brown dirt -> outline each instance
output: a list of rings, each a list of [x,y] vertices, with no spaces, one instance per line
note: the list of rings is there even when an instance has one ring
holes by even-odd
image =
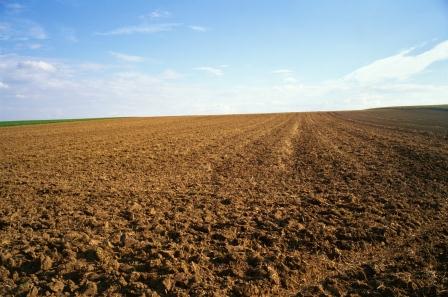
[[[359,112],[281,114],[235,116],[145,118],[1,128],[0,136],[0,295],[5,296],[255,296],[448,296],[448,140],[447,113],[438,121],[433,115],[415,111]]]

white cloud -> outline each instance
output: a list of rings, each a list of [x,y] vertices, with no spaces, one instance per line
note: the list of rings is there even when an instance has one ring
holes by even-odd
[[[5,83],[4,84],[1,80],[0,82],[0,89],[6,89],[10,87]]]
[[[224,73],[222,69],[220,68],[213,67],[207,66],[203,66],[194,68],[196,70],[202,71],[212,75],[215,76],[222,76]]]
[[[82,63],[77,67],[81,70],[86,71],[98,71],[103,70],[108,67],[105,66],[105,65],[97,63]]]
[[[182,77],[182,75],[176,71],[171,69],[167,69],[161,73],[160,77],[165,80],[174,80],[178,79]]]
[[[417,55],[410,55],[410,52],[414,49],[407,50],[395,55],[382,59],[377,60],[368,65],[360,68],[347,75],[344,79],[356,81],[362,83],[374,83],[389,80],[404,80],[425,70],[427,67],[436,62],[448,59],[448,41],[445,41],[438,44],[431,49]]]
[[[33,50],[42,48],[42,44],[36,43],[32,43],[34,44],[29,44],[28,47],[29,49],[33,49]]]
[[[159,10],[161,9],[157,9],[150,12],[150,13],[141,17],[142,18],[150,18],[154,19],[161,18],[166,18],[171,16],[171,13],[169,11]]]
[[[143,57],[134,55],[130,55],[122,53],[112,51],[108,53],[117,59],[126,62],[143,62],[145,59]]]
[[[271,72],[274,74],[279,75],[281,76],[284,83],[289,84],[293,84],[298,82],[298,81],[295,76],[295,72],[293,70],[287,69],[278,69]]]
[[[0,55],[0,76],[3,82],[9,86],[0,97],[0,104],[6,104],[13,98],[34,98],[39,97],[44,99],[46,95],[53,100],[57,100],[58,96],[64,96],[64,94],[59,94],[55,95],[51,90],[61,90],[62,93],[66,91],[73,92],[70,88],[73,84],[70,72],[65,64],[55,62],[48,60],[20,56],[13,54],[7,55]]]
[[[9,87],[1,87],[0,106],[0,119],[68,117],[76,117],[120,115],[156,115],[267,112],[354,109],[395,105],[434,104],[447,103],[448,93],[448,85],[392,79],[377,81],[367,84],[343,77],[330,81],[314,83],[299,83],[291,79],[294,73],[290,71],[279,71],[278,77],[285,80],[274,81],[270,84],[249,85],[223,84],[210,84],[204,79],[202,83],[179,79],[183,76],[173,69],[151,74],[133,70],[127,65],[77,64],[48,59],[26,57],[15,55],[0,55],[0,73],[1,83]],[[196,69],[215,76],[223,75],[223,66],[203,66]]]
[[[17,64],[17,68],[20,69],[29,69],[39,71],[49,72],[53,72],[56,71],[56,67],[53,65],[47,62],[38,60],[24,60],[26,61],[21,61]]]
[[[104,32],[96,33],[96,35],[108,36],[113,35],[119,35],[142,34],[151,34],[160,32],[164,32],[171,31],[182,24],[176,23],[164,23],[162,24],[145,24],[133,26],[128,26],[122,27],[109,31]]]
[[[286,76],[283,80],[284,82],[290,84],[297,83],[298,81],[296,78],[288,76],[287,78]]]
[[[23,50],[21,49],[37,50],[43,48],[43,44],[39,43],[35,43],[31,41],[22,41],[24,42],[19,42],[15,43],[15,48],[18,49]]]
[[[209,28],[201,26],[195,25],[191,25],[189,26],[188,26],[191,30],[199,32],[205,32],[209,31]]]

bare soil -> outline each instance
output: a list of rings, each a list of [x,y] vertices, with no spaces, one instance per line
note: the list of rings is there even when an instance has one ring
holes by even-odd
[[[360,112],[269,114],[261,115],[143,118],[64,123],[60,124],[0,128],[0,296],[321,296],[448,296],[448,112],[421,110],[376,110]]]

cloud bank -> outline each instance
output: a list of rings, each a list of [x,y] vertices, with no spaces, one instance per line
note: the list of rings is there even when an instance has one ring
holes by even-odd
[[[301,83],[295,77],[296,71],[289,69],[275,69],[266,75],[281,77],[280,81],[272,80],[272,84],[254,85],[225,83],[224,66],[202,66],[192,69],[212,76],[199,82],[189,80],[189,73],[180,73],[174,69],[166,69],[152,74],[132,68],[88,63],[77,64],[73,62],[14,55],[0,55],[0,118],[4,120],[22,118],[46,118],[107,116],[122,115],[134,116],[157,115],[265,112],[354,109],[393,105],[432,104],[446,103],[448,98],[448,84],[415,83],[410,79],[425,71],[433,64],[448,59],[448,41],[444,41],[421,53],[413,55],[408,51],[377,60],[337,79],[316,83]],[[113,57],[130,62],[141,62],[144,57],[112,52]],[[211,84],[213,77],[221,77],[219,84]],[[233,66],[231,71],[238,71]]]

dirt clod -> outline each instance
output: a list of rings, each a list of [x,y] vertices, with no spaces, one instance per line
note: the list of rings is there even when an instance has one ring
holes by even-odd
[[[53,264],[53,263],[52,259],[48,256],[43,256],[45,257],[41,258],[40,264],[40,268],[45,271],[51,269]]]
[[[59,280],[56,280],[50,284],[49,287],[52,291],[58,293],[56,292],[60,292],[64,289],[64,285],[65,286],[63,282]]]
[[[96,283],[88,281],[85,286],[84,289],[83,294],[86,296],[95,296],[97,293],[97,287]]]

